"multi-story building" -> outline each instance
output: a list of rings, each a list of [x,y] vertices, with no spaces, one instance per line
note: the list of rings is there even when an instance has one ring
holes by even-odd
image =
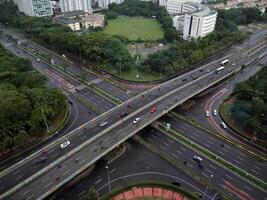
[[[189,0],[167,0],[166,5],[167,6],[165,6],[169,14],[176,14],[181,13],[183,3],[187,2]],[[190,0],[190,2],[202,3],[201,2],[202,0]]]
[[[98,0],[98,7],[100,8],[107,9],[109,4],[114,3],[119,4],[125,1],[123,0]]]
[[[204,37],[208,34],[214,31],[215,25],[216,25],[217,13],[215,10],[207,6],[198,3],[190,2],[186,2],[181,5],[181,10],[180,15],[174,16],[173,19],[173,25],[176,29],[176,30],[181,32],[183,34],[183,38],[185,39],[194,38]]]
[[[19,11],[25,13],[26,15],[33,16],[41,17],[50,16],[53,14],[52,9],[50,2],[50,0],[13,0],[15,4],[17,4]]]
[[[60,0],[60,4],[61,12],[65,13],[66,12],[74,11],[78,10],[82,10],[87,13],[92,13],[91,0]]]

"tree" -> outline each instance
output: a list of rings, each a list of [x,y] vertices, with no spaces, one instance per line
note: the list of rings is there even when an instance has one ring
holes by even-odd
[[[91,187],[87,193],[86,192],[86,196],[85,194],[81,199],[82,200],[100,200],[99,194],[98,193],[95,189],[94,187]]]

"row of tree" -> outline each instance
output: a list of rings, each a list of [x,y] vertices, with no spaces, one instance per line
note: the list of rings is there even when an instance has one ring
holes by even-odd
[[[34,70],[33,69],[29,60],[19,58],[6,51],[1,45],[0,47],[0,152],[10,149],[15,146],[24,144],[30,139],[41,137],[43,134],[45,125],[43,115],[49,120],[59,113],[65,104],[66,98],[59,90],[48,88],[45,85],[46,78]]]
[[[238,25],[243,25],[248,24],[252,22],[266,22],[266,18],[267,14],[265,12],[262,16],[260,11],[256,8],[237,8],[239,9],[222,10],[218,11],[216,27],[214,32],[201,39],[187,41],[175,40],[172,44],[170,48],[156,53],[149,56],[142,64],[143,70],[151,69],[151,70],[168,75],[176,73],[185,68],[194,64],[198,63],[209,56],[213,54],[217,51],[226,47],[230,45],[241,41],[248,37],[248,34],[238,30]]]
[[[237,101],[234,104],[231,109],[231,112],[236,119],[244,126],[249,128],[254,135],[256,133],[256,138],[267,139],[267,66],[265,66],[257,75],[252,77],[248,80],[237,84],[234,89],[233,95],[235,96]]]
[[[105,11],[105,15],[107,19],[115,19],[118,15],[133,16],[140,16],[148,18],[153,18],[151,17],[157,18],[164,32],[164,38],[167,42],[171,42],[175,40],[180,40],[179,34],[178,33],[172,25],[172,19],[165,8],[161,7],[157,4],[150,1],[130,0],[126,0],[123,3],[119,4],[113,3],[109,5],[109,9]]]

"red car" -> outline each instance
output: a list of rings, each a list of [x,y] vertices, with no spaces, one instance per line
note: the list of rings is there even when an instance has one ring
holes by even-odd
[[[153,107],[150,112],[153,113],[157,111],[157,108],[155,107]]]

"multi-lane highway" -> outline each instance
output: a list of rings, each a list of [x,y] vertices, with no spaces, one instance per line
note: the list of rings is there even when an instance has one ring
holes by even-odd
[[[41,165],[35,165],[44,154],[44,148],[37,152],[29,158],[1,172],[1,177],[0,181],[5,182],[5,188],[0,188],[2,192],[13,191],[9,189],[20,183],[17,188],[19,192],[9,198],[18,199],[21,195],[34,199],[41,196],[46,192],[50,193],[49,189],[58,187],[68,181],[74,173],[86,163],[90,164],[119,144],[146,125],[150,123],[172,108],[218,81],[223,77],[226,76],[243,63],[239,58],[240,52],[226,57],[237,64],[234,66],[230,66],[222,73],[216,75],[215,70],[218,66],[220,61],[217,61],[201,68],[193,71],[167,82],[140,95],[113,109],[87,124],[65,136],[72,143],[64,150],[60,150],[59,145],[63,142],[63,138],[52,143],[45,148],[45,152],[48,160]],[[67,166],[67,170],[58,176],[58,163]],[[156,105],[158,109],[157,113],[151,114],[150,111],[151,107]],[[141,122],[135,125],[132,122],[135,118],[141,116]],[[107,127],[99,127],[100,122],[108,121]],[[25,178],[30,184],[22,185]],[[37,190],[42,187],[44,190]],[[22,187],[23,185],[23,189],[19,191]],[[120,118],[124,115],[123,119]]]

